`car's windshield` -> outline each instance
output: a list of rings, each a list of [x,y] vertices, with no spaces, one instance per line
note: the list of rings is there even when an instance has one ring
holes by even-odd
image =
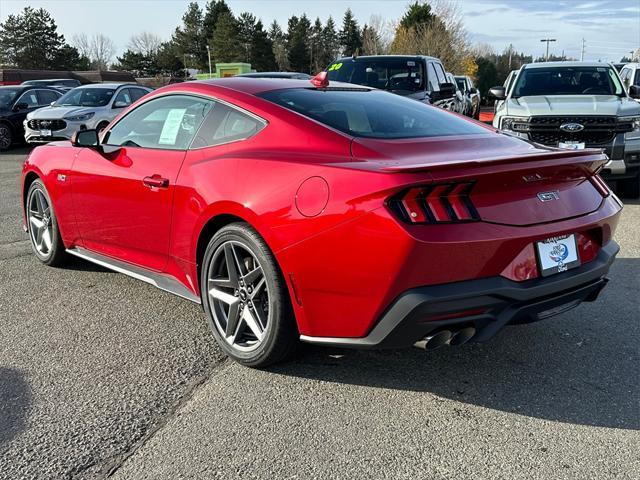
[[[0,88],[0,107],[5,108],[9,107],[16,97],[20,89],[4,88]]]
[[[348,134],[355,136],[385,139],[391,139],[479,134],[487,133],[486,129],[438,108],[426,105],[411,99],[381,91],[360,89],[356,90],[321,90],[300,88],[268,91],[259,95],[263,98]]]
[[[623,88],[614,69],[608,66],[587,66],[569,67],[570,66],[526,68],[519,73],[513,92],[512,98],[524,96],[553,95],[613,95],[624,96]]]
[[[376,58],[368,59],[361,58],[357,59],[343,59],[328,66],[328,77],[330,81],[338,81],[363,85],[371,87],[393,91],[404,91],[413,92],[423,89],[424,83],[424,71],[422,62],[417,59],[395,58]]]
[[[464,78],[462,78],[456,77],[455,79],[457,84],[460,91],[465,92],[466,90],[466,82]]]
[[[107,105],[115,93],[115,89],[101,88],[78,88],[68,92],[59,99],[55,104],[58,106],[75,106],[98,107]]]

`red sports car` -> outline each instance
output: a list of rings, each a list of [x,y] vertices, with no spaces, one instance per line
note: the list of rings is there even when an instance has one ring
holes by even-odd
[[[301,80],[229,78],[171,85],[146,96],[122,113],[99,137],[95,130],[81,130],[71,142],[58,142],[35,148],[23,166],[22,187],[25,223],[36,257],[47,265],[60,265],[71,254],[137,278],[202,305],[216,340],[227,354],[245,365],[262,366],[283,359],[298,342],[365,348],[418,346],[427,349],[489,339],[505,325],[541,320],[598,297],[618,248],[612,238],[622,205],[596,174],[608,158],[598,150],[568,151],[536,145],[448,112],[386,92],[354,85]]]

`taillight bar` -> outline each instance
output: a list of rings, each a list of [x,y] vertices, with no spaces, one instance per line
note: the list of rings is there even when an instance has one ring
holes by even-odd
[[[608,187],[602,178],[597,173],[589,178],[591,182],[596,189],[602,196],[606,198],[610,195],[610,191]]]
[[[388,204],[391,210],[402,220],[408,223],[417,224],[455,223],[479,221],[480,218],[469,196],[474,183],[468,182],[456,183],[441,184],[409,188],[390,198]]]

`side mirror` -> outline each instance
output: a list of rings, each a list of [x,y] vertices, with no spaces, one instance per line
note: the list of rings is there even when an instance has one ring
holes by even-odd
[[[21,103],[16,103],[13,107],[13,111],[16,112],[22,110],[28,109],[29,107],[29,105],[28,104],[24,102],[19,102]]]
[[[472,87],[469,91],[470,94],[477,94],[478,92],[476,88],[474,87]]]
[[[73,146],[80,147],[91,147],[95,148],[99,146],[99,139],[97,130],[93,129],[88,130],[83,130],[74,132],[71,138],[71,142]]]
[[[123,101],[116,101],[115,103],[114,101],[113,108],[115,109],[124,108],[128,106],[129,106],[129,104]]]
[[[440,89],[440,98],[446,98],[453,97],[455,94],[456,88],[454,84],[446,82],[447,83],[442,83],[439,85]]]
[[[640,85],[631,85],[629,88],[629,96],[634,99],[640,99]]]
[[[499,100],[504,100],[506,97],[506,91],[504,86],[495,86],[497,87],[492,87],[489,91],[489,95]]]

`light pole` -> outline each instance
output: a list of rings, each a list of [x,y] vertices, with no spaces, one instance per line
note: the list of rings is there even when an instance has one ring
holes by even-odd
[[[552,42],[556,42],[556,39],[548,38],[544,39],[539,40],[542,42],[546,42],[546,55],[545,60],[547,60],[548,62],[549,56],[549,43]]]
[[[212,75],[212,71],[211,56],[210,47],[208,44],[206,45],[208,56],[209,74],[209,79],[211,79]]]

